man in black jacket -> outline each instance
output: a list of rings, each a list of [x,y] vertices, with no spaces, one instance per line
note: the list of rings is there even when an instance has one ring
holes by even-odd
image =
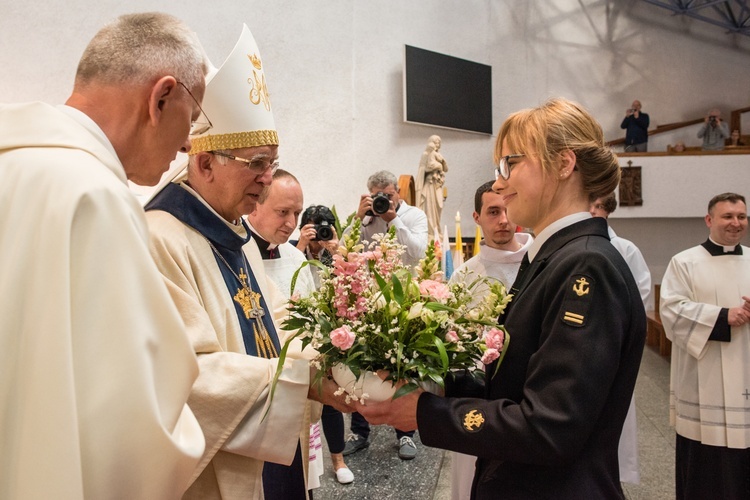
[[[626,115],[621,124],[621,129],[626,129],[625,148],[625,152],[647,152],[648,142],[649,115],[641,112],[641,104],[639,100],[634,100],[631,108],[626,110]]]

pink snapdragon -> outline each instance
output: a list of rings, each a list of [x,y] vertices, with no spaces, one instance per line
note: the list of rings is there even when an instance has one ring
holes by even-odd
[[[499,351],[493,348],[489,348],[483,353],[481,360],[484,364],[489,364],[493,362],[499,358]]]
[[[447,342],[454,343],[458,342],[459,338],[456,331],[452,330],[451,330],[446,333],[445,337],[445,341]]]
[[[447,285],[438,281],[426,279],[419,283],[419,287],[421,295],[430,297],[439,301],[443,302],[451,297],[451,292]]]
[[[504,347],[505,338],[505,334],[503,330],[497,328],[493,328],[485,332],[484,336],[484,340],[486,345],[488,349],[493,349],[499,351]]]
[[[353,343],[354,345],[355,335],[347,324],[331,331],[330,335],[331,341],[333,345],[341,350],[346,350],[352,347]]]

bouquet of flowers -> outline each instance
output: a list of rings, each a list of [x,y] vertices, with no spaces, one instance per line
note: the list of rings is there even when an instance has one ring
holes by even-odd
[[[400,259],[405,248],[396,241],[395,230],[374,237],[372,242],[360,243],[360,221],[355,220],[349,233],[342,237],[338,254],[334,256],[332,269],[321,266],[321,287],[306,297],[293,296],[289,304],[290,314],[281,328],[295,332],[292,338],[301,338],[303,346],[311,345],[319,353],[313,362],[319,369],[319,377],[332,370],[341,392],[354,400],[379,399],[360,387],[356,390],[341,381],[338,375],[346,371],[355,380],[369,372],[376,373],[393,388],[392,395],[398,397],[430,382],[442,387],[451,370],[464,369],[476,376],[482,376],[482,370],[476,370],[479,360],[487,364],[503,356],[509,340],[506,330],[496,322],[511,298],[501,282],[479,277],[468,283],[443,283],[435,247],[432,242],[416,269],[407,268]],[[477,300],[475,292],[481,284],[485,292],[481,300]],[[396,391],[395,383],[400,381],[406,382]]]

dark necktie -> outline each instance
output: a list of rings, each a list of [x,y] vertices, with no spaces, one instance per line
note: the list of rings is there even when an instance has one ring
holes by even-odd
[[[518,273],[514,282],[510,289],[510,293],[514,295],[518,293],[522,285],[524,276],[530,265],[529,258],[527,252],[523,257],[519,269]]]

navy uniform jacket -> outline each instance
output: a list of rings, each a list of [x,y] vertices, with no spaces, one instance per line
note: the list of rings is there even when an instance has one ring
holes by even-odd
[[[472,494],[474,499],[537,499],[623,498],[619,477],[617,452],[622,426],[631,400],[645,340],[646,317],[637,286],[626,263],[609,241],[605,218],[593,218],[576,223],[561,230],[544,243],[528,270],[518,277],[514,287],[518,290],[502,319],[511,337],[506,357],[493,379],[495,364],[488,366],[485,399],[440,397],[425,393],[418,400],[417,418],[421,441],[427,445],[479,456]]]

